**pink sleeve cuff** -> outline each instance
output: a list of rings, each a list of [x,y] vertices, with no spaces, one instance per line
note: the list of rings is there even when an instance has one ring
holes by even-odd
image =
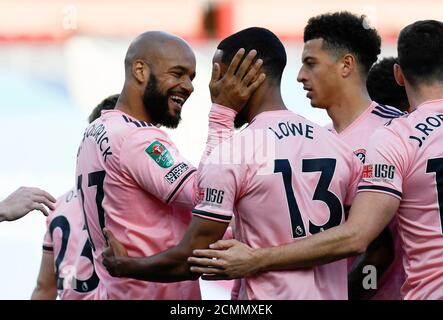
[[[228,107],[214,103],[213,103],[211,108],[210,113],[211,114],[215,113],[218,114],[231,117],[234,118],[237,114],[238,113],[234,110]]]

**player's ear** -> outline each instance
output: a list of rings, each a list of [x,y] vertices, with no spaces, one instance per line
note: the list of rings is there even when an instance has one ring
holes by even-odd
[[[356,62],[355,57],[351,54],[345,54],[342,58],[342,71],[341,73],[343,78],[346,78],[350,76],[355,69],[356,67]]]
[[[138,59],[133,62],[132,67],[132,73],[134,78],[140,83],[145,83],[147,82],[149,78],[150,68],[148,64],[145,61]]]
[[[395,63],[393,67],[394,77],[399,86],[405,86],[405,81],[403,73],[399,64]]]

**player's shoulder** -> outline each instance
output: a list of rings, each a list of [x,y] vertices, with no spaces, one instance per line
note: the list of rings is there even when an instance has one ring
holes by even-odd
[[[286,138],[296,136],[304,136],[309,139],[313,139],[313,136],[317,129],[328,131],[315,123],[301,116],[290,110],[285,109],[283,110],[266,111],[259,114],[245,128],[233,135],[230,139],[224,141],[228,144],[240,146],[253,140],[255,145],[266,142],[268,138],[273,140],[286,141]]]
[[[332,122],[325,125],[321,126],[331,132],[333,131],[333,123]]]
[[[285,110],[271,120],[264,127],[269,135],[277,137],[281,135],[288,136],[302,136],[310,140],[319,141],[319,139],[328,141],[330,139],[334,141],[338,141],[344,145],[332,132],[332,125],[328,126],[322,126],[290,110]]]
[[[103,124],[105,127],[113,144],[121,142],[121,144],[129,144],[129,145],[159,141],[165,142],[170,142],[170,139],[167,133],[163,130],[152,124],[145,121],[142,121],[135,118],[118,110],[108,110],[103,112],[97,124]]]
[[[243,131],[247,130],[260,129],[265,129],[268,131],[268,127],[277,128],[281,127],[284,132],[286,128],[290,131],[297,130],[297,134],[300,130],[300,126],[306,128],[323,128],[323,127],[313,122],[289,109],[284,110],[268,111],[258,115]]]
[[[398,117],[391,119],[388,121],[384,123],[384,127],[387,127],[391,129],[393,128],[402,127],[410,123],[411,121],[414,117],[409,113],[404,113],[399,117]]]
[[[103,111],[101,117],[96,120],[97,121],[92,122],[90,126],[96,125],[95,127],[102,125],[104,125],[108,131],[112,134],[133,133],[133,132],[137,133],[150,132],[146,129],[152,129],[154,130],[158,128],[154,125],[145,121],[139,120],[129,115],[118,110],[107,110]]]
[[[78,197],[76,188],[72,188],[60,197],[57,199],[57,203],[61,206],[78,206],[79,204],[79,199]]]
[[[406,113],[392,106],[381,104],[374,101],[373,103],[372,101],[371,109],[370,113],[373,118],[380,122],[385,123],[397,118],[404,116]]]
[[[75,188],[73,188],[68,191],[56,199],[55,209],[50,211],[47,219],[50,222],[56,217],[61,215],[66,216],[72,211],[76,211],[80,210],[80,206]]]
[[[77,193],[76,188],[72,188],[66,192],[58,198],[57,197],[57,202],[66,203],[70,203],[73,199],[77,198]]]
[[[124,135],[122,143],[122,148],[128,151],[137,151],[141,146],[147,153],[161,153],[169,148],[175,149],[176,148],[174,144],[167,133],[159,128],[153,127],[148,130],[140,130],[136,129],[128,132]]]
[[[376,128],[375,129],[370,138],[370,144],[375,145],[399,145],[404,144],[400,141],[404,141],[408,139],[411,126],[411,114],[404,114],[400,117],[394,118],[390,120],[383,125]]]
[[[380,125],[385,127],[392,126],[393,123],[397,124],[401,122],[400,118],[401,119],[407,118],[410,114],[402,111],[395,107],[383,104],[373,101],[370,107],[370,114],[372,117],[373,121],[377,121]]]

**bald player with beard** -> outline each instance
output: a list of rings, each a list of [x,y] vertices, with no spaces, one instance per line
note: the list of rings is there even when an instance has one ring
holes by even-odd
[[[189,45],[179,37],[164,32],[155,31],[142,33],[130,45],[125,60],[125,82],[115,109],[102,112],[101,116],[87,128],[79,148],[76,173],[78,193],[93,251],[94,262],[100,282],[95,299],[201,299],[198,280],[175,283],[156,283],[124,278],[115,278],[109,275],[103,265],[101,255],[107,241],[103,232],[105,227],[118,237],[132,257],[150,256],[179,244],[191,218],[191,211],[199,196],[196,178],[197,169],[181,155],[167,134],[158,127],[176,128],[180,121],[182,107],[194,89],[192,83],[195,76],[195,56]],[[264,75],[257,75],[262,60],[251,63],[257,52],[251,51],[242,62],[236,75],[211,81],[213,105],[209,115],[209,136],[202,161],[220,141],[232,135],[235,112],[221,105],[242,107],[252,93],[264,79]],[[236,68],[245,52],[239,50]]]

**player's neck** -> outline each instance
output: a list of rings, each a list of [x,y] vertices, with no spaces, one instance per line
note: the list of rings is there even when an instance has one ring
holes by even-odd
[[[443,99],[443,82],[438,84],[428,85],[422,85],[417,88],[413,88],[407,84],[406,89],[407,93],[409,102],[410,102],[411,110],[415,110],[419,106],[424,103],[428,101],[438,100]]]
[[[126,86],[126,84],[122,91],[116,105],[115,109],[125,113],[134,118],[143,121],[151,123],[151,119],[144,106],[142,101],[137,98],[136,100],[136,95],[130,93],[131,89]]]
[[[282,98],[280,88],[279,86],[262,85],[253,95],[249,101],[249,106],[248,122],[252,121],[257,115],[263,112],[268,111],[285,110],[287,109]]]
[[[327,112],[333,123],[333,127],[337,133],[341,133],[344,130],[356,120],[370,105],[372,101],[369,96],[367,92],[366,88],[359,90],[349,90],[343,93],[342,97],[333,104],[327,108]]]

